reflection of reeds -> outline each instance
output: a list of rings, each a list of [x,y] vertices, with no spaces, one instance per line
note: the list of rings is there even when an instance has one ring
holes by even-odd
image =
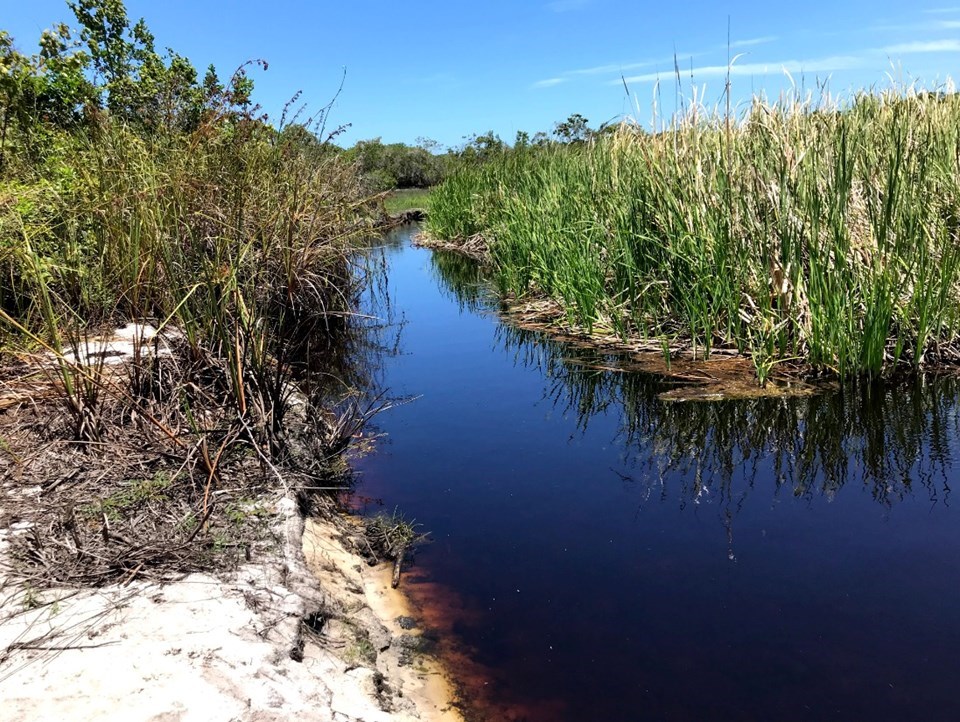
[[[488,239],[501,289],[523,296],[533,287],[561,302],[573,323],[631,337],[683,340],[701,356],[720,346],[750,353],[761,382],[782,359],[800,358],[814,368],[847,375],[956,359],[960,339],[958,225],[960,162],[956,153],[960,106],[953,94],[908,92],[858,96],[850,105],[796,99],[773,105],[757,100],[734,126],[726,116],[696,108],[655,135],[627,125],[588,144],[519,148],[457,172],[433,192],[427,229],[434,237],[451,238],[483,233]]]
[[[461,310],[479,311],[489,304],[491,299],[489,287],[478,264],[473,260],[456,253],[438,250],[431,253],[431,264],[438,279],[438,287],[442,292],[449,291],[451,296],[460,306]]]
[[[703,488],[711,489],[727,501],[753,487],[761,463],[770,471],[774,494],[783,489],[796,496],[834,496],[845,484],[866,488],[879,503],[891,504],[921,487],[932,499],[950,492],[946,482],[953,462],[951,449],[960,435],[955,409],[960,401],[960,383],[949,377],[931,383],[920,380],[897,383],[852,383],[841,391],[803,397],[673,403],[657,398],[669,385],[659,377],[638,373],[599,372],[594,367],[616,364],[616,360],[554,343],[540,335],[501,325],[498,342],[514,353],[519,363],[541,367],[551,384],[544,392],[555,404],[576,415],[584,430],[596,414],[613,413],[620,417],[622,442],[629,451],[637,482],[650,483],[650,494],[678,496],[683,503],[698,501]],[[665,489],[672,479],[680,483],[680,489]]]

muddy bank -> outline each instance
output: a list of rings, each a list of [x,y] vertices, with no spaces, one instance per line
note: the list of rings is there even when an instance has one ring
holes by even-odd
[[[372,670],[371,678],[381,710],[391,714],[390,719],[416,719],[455,722],[463,719],[455,706],[454,683],[434,656],[436,641],[435,632],[411,605],[403,593],[391,587],[393,565],[385,564],[370,567],[349,549],[349,534],[357,521],[351,517],[342,517],[338,520],[307,519],[303,547],[307,565],[319,581],[324,594],[323,607],[325,618],[311,622],[320,639],[309,642],[349,667],[359,665],[357,669]]]

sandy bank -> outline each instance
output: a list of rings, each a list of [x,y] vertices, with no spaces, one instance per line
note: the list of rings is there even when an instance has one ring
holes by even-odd
[[[291,496],[275,501],[285,541],[276,552],[226,575],[193,574],[166,586],[139,581],[97,589],[40,591],[3,579],[0,591],[0,720],[280,720],[360,722],[461,719],[451,705],[451,688],[425,653],[414,620],[396,621],[407,613],[400,594],[389,588],[389,569],[371,568],[344,547],[334,523],[308,520],[305,525]],[[12,535],[30,533],[29,527],[14,525],[0,532],[0,557]]]

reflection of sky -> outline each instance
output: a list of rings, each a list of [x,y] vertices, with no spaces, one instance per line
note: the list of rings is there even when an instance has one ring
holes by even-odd
[[[366,488],[426,526],[436,539],[419,560],[433,579],[488,612],[481,624],[463,624],[462,634],[482,661],[503,672],[502,695],[564,702],[571,719],[617,719],[625,704],[640,705],[654,718],[750,717],[782,719],[784,709],[811,710],[809,718],[885,718],[936,713],[949,700],[950,647],[960,641],[960,626],[951,610],[959,607],[960,530],[947,503],[957,436],[956,383],[854,388],[843,395],[741,402],[667,404],[656,399],[657,384],[640,376],[577,370],[570,351],[499,328],[495,316],[474,314],[435,286],[438,270],[425,250],[390,251],[393,305],[406,320],[398,355],[386,360],[385,377],[395,395],[422,395],[413,403],[390,410],[377,420],[390,440],[362,465]]]

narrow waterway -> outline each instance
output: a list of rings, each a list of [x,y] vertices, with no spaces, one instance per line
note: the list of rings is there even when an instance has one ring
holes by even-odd
[[[954,719],[960,715],[955,686],[960,667],[960,522],[951,497],[960,432],[960,384],[950,379],[889,385],[867,384],[808,398],[672,403],[656,398],[667,386],[653,377],[615,372],[613,360],[504,327],[469,264],[410,246],[407,227],[391,235],[384,250],[389,289],[380,289],[379,309],[390,308],[379,380],[394,398],[417,398],[380,414],[376,425],[385,435],[375,453],[360,460],[358,493],[372,512],[378,498],[429,529],[434,543],[421,548],[403,584],[438,633],[439,647],[461,676],[476,718],[493,720]]]

